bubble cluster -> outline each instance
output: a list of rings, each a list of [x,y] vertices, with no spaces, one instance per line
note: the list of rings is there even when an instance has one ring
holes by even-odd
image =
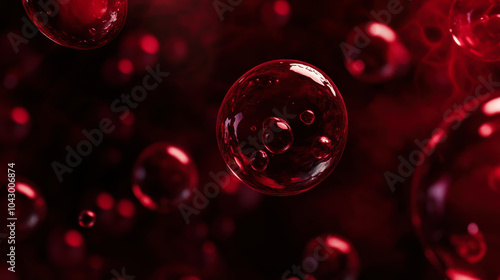
[[[500,140],[500,99],[496,93],[494,98],[484,101],[480,99],[469,101],[462,109],[455,111],[434,133],[425,150],[427,156],[415,173],[411,199],[413,223],[429,253],[428,258],[451,279],[499,279],[500,269],[496,264],[500,256],[500,245],[497,240],[500,233],[500,226],[495,218],[500,214],[500,193],[498,189],[498,172],[500,165],[500,150],[498,144]]]
[[[281,196],[298,194],[314,187],[326,178],[336,166],[344,149],[347,136],[347,115],[344,103],[340,93],[331,79],[317,68],[303,62],[291,60],[276,60],[259,65],[242,76],[232,87],[227,94],[220,108],[217,123],[217,136],[220,151],[226,163],[243,182],[261,193]]]

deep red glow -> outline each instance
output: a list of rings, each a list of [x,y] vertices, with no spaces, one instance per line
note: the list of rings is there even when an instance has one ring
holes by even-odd
[[[83,238],[81,234],[78,231],[74,230],[68,230],[70,231],[66,232],[64,239],[67,244],[73,247],[78,247],[82,246],[83,242]]]
[[[211,242],[205,242],[203,245],[203,249],[204,253],[208,255],[212,255],[215,254],[217,249],[216,248],[215,244]]]
[[[274,9],[277,14],[283,16],[287,16],[289,15],[291,10],[290,5],[286,0],[279,0],[274,3]]]
[[[110,194],[106,193],[102,193],[98,195],[97,200],[97,204],[101,209],[106,210],[110,210],[113,208],[114,204],[114,199]]]
[[[11,118],[16,122],[19,124],[23,125],[28,123],[30,121],[30,117],[29,114],[24,108],[20,107],[16,107],[12,109],[11,114]]]
[[[149,35],[144,35],[141,39],[140,44],[142,49],[147,53],[152,54],[156,54],[158,51],[160,46],[158,40],[155,36],[148,34]]]
[[[133,71],[133,65],[131,61],[127,59],[123,59],[119,61],[118,66],[119,71],[123,73],[124,74],[131,74]]]
[[[134,114],[129,112],[127,116],[125,117],[124,118],[122,114],[121,118],[123,123],[128,126],[132,126],[135,122],[135,116]]]
[[[134,216],[135,212],[135,207],[133,203],[129,200],[127,199],[123,199],[119,201],[117,206],[119,214],[125,217],[129,218]]]

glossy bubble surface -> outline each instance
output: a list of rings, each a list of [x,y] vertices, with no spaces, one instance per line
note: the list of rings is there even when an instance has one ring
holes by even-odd
[[[2,185],[4,189],[2,193],[0,205],[5,210],[1,212],[0,218],[6,221],[9,218],[16,218],[16,239],[20,240],[25,238],[32,234],[36,230],[46,217],[47,212],[47,208],[45,200],[41,194],[39,188],[29,181],[18,177],[9,177],[13,182],[4,181]],[[8,203],[13,203],[15,207],[8,207]],[[14,200],[12,196],[8,196],[10,193],[15,195]],[[3,231],[7,233],[7,227]],[[7,209],[13,209],[12,211]]]
[[[500,2],[488,0],[456,0],[453,5],[450,16],[450,28],[454,41],[464,50],[476,58],[487,61],[496,61],[500,60]]]
[[[219,148],[226,163],[243,182],[258,191],[267,194],[281,196],[298,194],[314,187],[326,178],[336,166],[343,152],[347,136],[347,115],[344,103],[339,91],[329,77],[316,67],[299,61],[289,60],[276,60],[259,65],[245,74],[231,87],[220,108],[217,123],[217,136]],[[316,139],[323,137],[330,140],[329,145],[321,148],[320,157],[315,156]]]
[[[408,70],[411,57],[409,52],[399,39],[397,35],[392,28],[384,24],[376,22],[372,22],[356,26],[349,34],[345,42],[340,45],[345,58],[345,64],[347,69],[353,77],[364,82],[375,83],[387,81],[403,74]]]
[[[178,205],[188,199],[192,194],[193,189],[197,187],[198,179],[198,173],[195,164],[189,155],[180,148],[166,143],[157,143],[150,146],[143,151],[137,160],[133,170],[132,183],[132,188],[133,192],[141,204],[147,208],[162,213],[166,213],[176,209]]]
[[[496,97],[484,102],[480,100],[467,102],[463,108],[456,111],[437,129],[423,152],[428,155],[415,173],[411,201],[413,223],[427,250],[428,258],[451,279],[498,279],[500,275],[498,260],[500,256],[500,244],[498,240],[500,233],[500,225],[495,217],[500,216],[500,193],[497,186],[500,163],[500,98]]]
[[[352,244],[344,238],[334,235],[322,235],[308,242],[304,251],[302,266],[302,270],[310,275],[310,279],[339,280],[356,280],[360,271],[358,254]]]
[[[83,210],[85,211],[81,211],[79,215],[79,224],[80,226],[85,228],[89,228],[94,226],[96,220],[95,213],[91,211],[87,210]]]
[[[116,37],[125,23],[127,12],[127,0],[71,0],[49,1],[23,0],[23,5],[30,19],[43,34],[53,41],[63,46],[78,49],[92,49],[100,47],[108,43]]]

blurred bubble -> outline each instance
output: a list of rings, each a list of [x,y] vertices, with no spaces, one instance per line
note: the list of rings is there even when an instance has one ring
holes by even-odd
[[[146,71],[146,67],[148,66],[152,67],[157,63],[159,55],[160,44],[158,38],[154,35],[145,31],[140,30],[136,30],[126,34],[121,41],[118,53],[118,69],[125,74],[133,72],[136,73],[142,73]]]
[[[183,62],[187,59],[189,52],[189,47],[188,42],[184,39],[180,37],[171,37],[166,40],[163,45],[163,52],[165,59],[169,62],[173,64],[178,64]]]
[[[347,69],[353,77],[365,82],[374,83],[384,82],[404,74],[408,70],[411,57],[408,51],[392,28],[384,24],[375,22],[360,25],[354,28],[348,36],[345,43],[341,44],[341,48],[345,58],[345,64]]]
[[[261,18],[263,23],[267,26],[271,27],[276,28],[284,26],[289,22],[291,15],[291,8],[290,3],[286,0],[274,0],[276,1],[265,2],[262,8],[261,13]]]
[[[350,242],[344,238],[334,235],[322,235],[315,238],[307,244],[303,254],[302,271],[314,277],[313,279],[346,280],[353,280],[357,279],[360,269],[358,256],[356,250]]]
[[[478,59],[489,61],[496,61],[500,60],[500,4],[498,1],[484,0],[455,0],[451,10],[450,19],[451,31],[455,43],[468,53]]]
[[[47,208],[46,203],[38,187],[34,184],[22,178],[19,175],[14,178],[13,182],[3,181],[4,191],[1,196],[0,206],[4,209],[0,217],[5,221],[9,218],[17,218],[16,223],[15,235],[17,240],[21,240],[31,235],[36,228],[42,223],[46,216],[47,212]],[[7,211],[8,208],[14,208],[13,215],[10,215],[10,211]],[[1,230],[8,234],[10,233],[7,227]],[[14,198],[7,196],[12,193],[16,196]],[[8,207],[8,203],[12,203],[14,207]]]
[[[94,212],[88,210],[84,210],[80,212],[78,220],[79,220],[79,225],[84,228],[89,228],[94,226],[96,218]]]
[[[102,67],[102,74],[103,78],[108,84],[116,86],[125,84],[130,81],[134,70],[134,66],[129,59],[119,59],[115,57],[112,57],[107,59],[104,63]]]
[[[81,233],[73,229],[68,229],[56,228],[51,232],[47,241],[47,250],[50,261],[56,265],[64,267],[75,267],[84,263],[86,255],[86,248],[85,241]]]
[[[0,142],[5,143],[15,143],[23,140],[27,137],[31,130],[32,122],[31,115],[24,107],[20,106],[13,106],[3,101],[0,105]]]
[[[162,213],[166,213],[177,210],[178,205],[191,197],[193,190],[197,187],[198,181],[198,174],[196,166],[190,156],[180,148],[167,143],[157,143],[148,147],[141,153],[136,162],[133,169],[132,180],[132,191],[143,206],[149,209]]]
[[[470,99],[461,107],[456,109],[439,127],[421,154],[424,161],[417,169],[414,177],[411,202],[413,223],[424,245],[429,249],[428,257],[435,266],[443,271],[452,279],[496,279],[500,277],[500,268],[496,264],[500,256],[500,245],[496,238],[500,233],[500,226],[492,217],[500,215],[500,194],[496,189],[496,178],[500,161],[500,130],[500,101],[499,94],[495,93],[485,100],[485,95],[478,99]]]

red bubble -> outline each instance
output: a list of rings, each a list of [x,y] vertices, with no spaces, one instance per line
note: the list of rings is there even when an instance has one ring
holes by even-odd
[[[187,200],[192,194],[193,189],[196,188],[198,181],[198,175],[196,167],[189,155],[180,148],[166,143],[157,143],[150,146],[143,151],[137,160],[133,169],[132,182],[132,191],[142,205],[147,208],[162,213],[166,213],[176,209],[179,204]]]
[[[422,242],[427,249],[429,260],[451,279],[498,279],[500,275],[498,260],[500,256],[500,245],[497,238],[500,234],[500,226],[496,219],[491,219],[500,215],[500,194],[497,183],[500,165],[500,150],[498,144],[500,140],[500,97],[496,92],[491,99],[484,101],[480,99],[470,101],[462,108],[458,108],[442,123],[425,148],[426,156],[422,164],[417,167],[413,182],[411,204],[413,224]]]
[[[391,27],[381,23],[372,22],[357,26],[348,36],[345,43],[341,45],[344,54],[346,67],[353,77],[365,82],[375,83],[387,81],[405,73],[408,68],[410,61],[410,54]]]
[[[115,38],[123,26],[125,22],[127,11],[127,0],[81,0],[49,1],[26,0],[22,1],[27,14],[39,30],[46,36],[53,41],[63,46],[72,48],[85,50],[98,48],[108,43]]]
[[[96,220],[95,213],[91,211],[87,210],[83,210],[85,211],[80,212],[79,219],[79,224],[81,227],[88,228],[93,227],[93,224],[94,226]]]
[[[309,190],[325,179],[335,167],[339,161],[345,145],[347,134],[347,115],[344,103],[340,93],[331,79],[314,66],[299,61],[287,60],[278,60],[262,64],[254,68],[241,77],[228,92],[220,108],[217,123],[217,135],[219,148],[226,163],[241,181],[258,191],[267,194],[280,196],[293,195]],[[315,155],[317,138],[329,145],[320,145],[321,157]]]
[[[47,211],[46,203],[39,190],[33,183],[29,183],[18,176],[13,182],[4,181],[3,183],[4,190],[0,199],[0,205],[5,211],[0,212],[0,218],[6,221],[8,217],[13,217],[17,218],[16,223],[16,239],[21,240],[31,235],[36,228],[40,225],[45,218]],[[15,193],[15,209],[13,216],[7,216],[8,212],[8,204],[13,202],[8,200],[8,194],[12,193]],[[6,232],[7,228],[5,227],[2,231]]]
[[[359,259],[356,251],[349,241],[341,237],[333,235],[322,235],[310,241],[306,247],[303,255],[302,270],[313,277],[313,279],[337,279],[341,280],[356,279],[359,273]]]
[[[451,33],[455,42],[459,46],[469,54],[478,59],[486,61],[500,61],[500,4],[498,1],[484,0],[456,0],[453,5],[450,16]]]

